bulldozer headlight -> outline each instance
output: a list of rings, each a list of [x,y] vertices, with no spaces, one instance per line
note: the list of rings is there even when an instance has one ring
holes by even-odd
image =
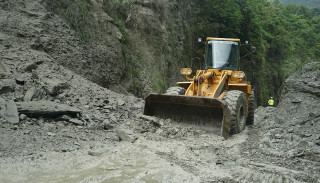
[[[245,73],[241,71],[235,71],[232,73],[232,77],[235,78],[241,79],[245,77]]]
[[[238,73],[236,71],[234,74],[234,77],[238,77]]]
[[[182,68],[180,71],[181,74],[184,75],[190,75],[192,72],[193,71],[189,68]]]

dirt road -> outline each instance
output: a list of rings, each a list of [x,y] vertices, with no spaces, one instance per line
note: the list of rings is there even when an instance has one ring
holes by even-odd
[[[298,80],[295,75],[288,78],[285,91],[278,107],[260,107],[256,109],[255,124],[247,127],[244,131],[225,140],[221,136],[177,124],[173,121],[146,116],[142,115],[143,103],[141,99],[112,92],[88,81],[75,74],[73,78],[78,82],[69,82],[69,88],[63,92],[74,95],[66,95],[59,101],[69,101],[72,106],[77,107],[83,110],[83,115],[89,115],[87,126],[78,125],[62,119],[34,118],[28,117],[17,124],[9,124],[2,119],[0,131],[1,142],[0,157],[0,182],[320,182],[320,165],[319,126],[319,101],[317,94],[317,86],[312,76],[319,74],[319,70],[314,70],[318,63],[306,65],[302,72],[308,71],[308,75]],[[304,92],[299,91],[291,82],[305,82],[301,87]],[[69,76],[72,72],[61,68],[58,75]],[[51,65],[41,64],[37,70],[41,73],[41,69],[50,70]],[[90,100],[82,101],[81,96],[90,91],[91,96]],[[306,86],[312,90],[308,94]]]

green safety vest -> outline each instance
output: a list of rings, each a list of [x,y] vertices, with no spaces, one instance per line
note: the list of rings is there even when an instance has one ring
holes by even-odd
[[[273,106],[274,104],[274,100],[272,99],[271,98],[268,102],[269,107],[270,106]]]

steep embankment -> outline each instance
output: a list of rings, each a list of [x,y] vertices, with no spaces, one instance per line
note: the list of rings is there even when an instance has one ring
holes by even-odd
[[[19,1],[0,1],[1,12],[1,26],[1,56],[3,65],[19,59],[19,63],[33,60],[40,61],[51,61],[64,66],[98,84],[113,90],[123,92],[128,91],[140,96],[144,96],[152,91],[162,91],[179,77],[178,71],[183,61],[183,46],[187,40],[184,35],[185,25],[183,20],[184,12],[177,9],[179,1],[132,1],[117,3],[116,1],[106,2],[98,0],[82,1],[53,1],[49,0],[43,1],[17,0]],[[118,8],[128,7],[125,12]],[[25,55],[20,57],[13,57],[17,54]],[[126,21],[121,20],[126,16]]]
[[[81,42],[76,44],[62,44],[58,40],[54,47],[58,47],[62,50],[73,50],[63,55],[58,52],[53,50],[53,54],[57,56],[59,63],[65,66],[92,81],[116,91],[128,91],[139,96],[144,96],[152,91],[162,92],[177,79],[181,65],[183,65],[183,50],[186,40],[185,35],[186,27],[183,17],[187,13],[177,7],[181,7],[188,2],[160,0],[154,1],[135,0],[137,1],[103,1],[99,0],[81,1],[57,1],[47,0],[42,5],[58,16],[75,30],[76,37],[80,38]],[[62,37],[61,40],[67,40]]]

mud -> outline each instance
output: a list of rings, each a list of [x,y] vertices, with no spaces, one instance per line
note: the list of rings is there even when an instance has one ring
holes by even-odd
[[[291,97],[287,97],[288,94],[298,97],[307,93],[290,91],[289,82],[287,93],[283,93],[282,101],[277,108],[271,107],[260,107],[256,109],[255,124],[246,128],[242,133],[236,134],[225,140],[221,136],[187,126],[178,124],[168,119],[162,119],[142,115],[143,100],[132,96],[127,96],[111,92],[75,75],[73,76],[82,84],[77,86],[79,82],[71,83],[70,87],[74,97],[87,92],[89,87],[93,98],[99,98],[101,94],[107,94],[109,103],[101,105],[98,109],[89,110],[75,102],[73,105],[94,116],[100,114],[102,121],[95,120],[86,126],[77,126],[64,120],[41,118],[27,118],[16,125],[2,122],[0,130],[1,141],[0,176],[0,182],[316,182],[320,181],[319,170],[319,136],[316,132],[319,128],[318,102],[311,103],[307,97],[300,103],[299,110],[296,109],[296,101]],[[134,138],[133,142],[127,139],[120,140],[119,130]],[[297,110],[296,115],[301,118],[291,117],[290,110]],[[103,127],[103,121],[109,124],[113,127],[107,130]],[[87,105],[93,106],[98,104],[88,101]],[[311,94],[313,101],[320,99]],[[307,110],[303,107],[312,105],[312,108]],[[105,108],[112,109],[108,113],[104,112]],[[316,70],[313,74],[318,74],[320,70]],[[61,75],[66,75],[71,73],[67,72]],[[304,133],[307,129],[310,134]]]

